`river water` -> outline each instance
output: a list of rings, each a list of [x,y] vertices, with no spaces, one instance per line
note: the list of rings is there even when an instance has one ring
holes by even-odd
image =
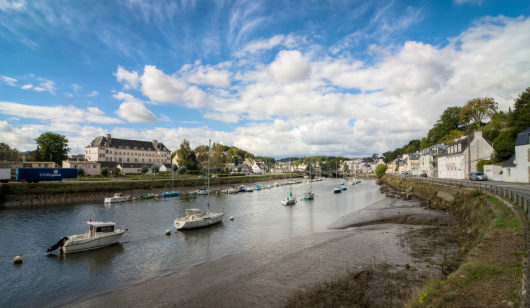
[[[348,190],[334,195],[331,189],[343,180],[329,179],[312,184],[317,197],[311,201],[300,201],[294,206],[284,207],[279,203],[289,192],[289,185],[264,190],[232,195],[210,194],[210,209],[222,209],[226,212],[223,223],[207,228],[173,233],[169,236],[164,235],[164,229],[174,229],[172,224],[175,217],[183,216],[185,208],[206,209],[207,196],[184,196],[160,200],[148,200],[109,205],[101,203],[49,206],[42,208],[0,211],[0,306],[51,306],[87,298],[97,294],[121,288],[167,274],[177,272],[195,265],[213,260],[248,249],[254,249],[264,244],[311,233],[329,231],[328,226],[340,217],[386,198],[379,190],[374,181],[369,180],[355,186],[347,185]],[[64,257],[57,254],[47,255],[45,250],[63,236],[86,232],[88,219],[95,221],[115,221],[118,227],[129,229],[119,244],[98,250],[71,254]],[[301,197],[309,188],[309,183],[291,185],[294,196]],[[12,265],[12,258],[16,255],[24,255],[23,265]],[[235,217],[234,221],[229,220],[230,215]]]

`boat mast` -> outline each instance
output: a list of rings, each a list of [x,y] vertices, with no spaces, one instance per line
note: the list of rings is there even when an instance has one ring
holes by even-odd
[[[211,143],[211,139],[209,139],[208,154],[208,160],[207,177],[207,207],[209,211],[209,195],[210,177],[210,159]]]

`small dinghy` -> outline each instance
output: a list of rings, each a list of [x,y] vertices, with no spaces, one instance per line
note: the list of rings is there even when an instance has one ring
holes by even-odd
[[[88,221],[89,228],[88,232],[84,234],[72,235],[62,238],[54,245],[48,248],[47,252],[51,252],[57,249],[60,249],[61,253],[71,253],[96,249],[111,245],[117,243],[127,230],[119,229],[115,229],[115,222],[96,222]]]

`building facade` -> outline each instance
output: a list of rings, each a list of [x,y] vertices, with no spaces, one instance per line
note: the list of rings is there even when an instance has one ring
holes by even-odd
[[[87,161],[96,162],[132,163],[150,166],[154,164],[160,165],[165,164],[171,164],[171,153],[164,144],[156,140],[150,141],[143,141],[112,138],[109,133],[105,136],[97,136],[90,144],[85,147],[85,157]]]
[[[515,143],[515,153],[502,167],[503,171],[502,173],[504,181],[509,182],[530,183],[530,127],[523,131],[518,134]]]
[[[77,168],[75,169],[81,168],[84,170],[85,174],[89,175],[93,175],[100,174],[101,170],[101,166],[100,162],[88,161],[67,160],[62,162],[63,169],[64,168]]]
[[[426,148],[422,150],[420,160],[420,174],[425,173],[429,177],[438,177],[438,163],[437,159],[439,155],[445,154],[446,150],[447,150],[447,146],[441,144],[437,144]]]

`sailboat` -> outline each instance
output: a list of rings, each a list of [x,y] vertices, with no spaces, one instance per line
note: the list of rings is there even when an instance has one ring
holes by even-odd
[[[177,230],[186,229],[191,229],[204,227],[212,225],[221,222],[225,212],[209,212],[209,195],[208,193],[207,204],[208,210],[207,212],[197,209],[185,209],[186,216],[178,218],[174,220],[174,225]],[[210,156],[211,140],[209,140],[208,164],[207,181],[207,187],[206,191],[210,192],[209,191],[210,177]]]
[[[171,169],[172,171],[172,190],[170,190],[166,192],[160,194],[159,196],[162,197],[174,197],[179,196],[179,192],[174,191],[174,176],[175,170],[174,172],[173,165]]]
[[[312,182],[313,182],[311,174],[311,164],[309,170],[310,171],[309,178],[310,186],[310,190],[304,194],[303,200],[313,200],[314,198],[314,193],[312,191]]]
[[[281,204],[286,206],[289,205],[293,205],[296,203],[296,199],[292,194],[292,189],[291,174],[291,170],[289,170],[289,179],[290,191],[289,196],[288,196],[281,201]],[[289,163],[289,168],[290,166],[290,161]]]

